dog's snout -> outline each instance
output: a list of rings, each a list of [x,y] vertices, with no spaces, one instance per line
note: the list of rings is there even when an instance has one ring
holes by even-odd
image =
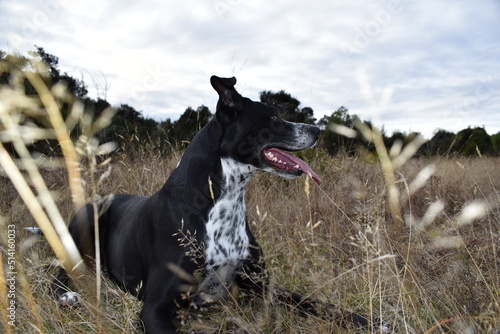
[[[302,129],[303,133],[303,135],[306,135],[309,139],[315,143],[319,138],[321,131],[319,127],[312,125],[304,125]]]
[[[319,127],[315,126],[311,126],[310,131],[312,134],[316,139],[316,140],[319,139],[319,138],[321,131]]]

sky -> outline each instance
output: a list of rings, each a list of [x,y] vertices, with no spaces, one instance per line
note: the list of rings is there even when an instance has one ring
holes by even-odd
[[[429,139],[437,128],[455,132],[468,127],[484,127],[490,135],[500,132],[500,0],[434,0],[329,1],[295,0],[252,1],[234,0],[144,0],[140,1],[96,0],[81,1],[59,0],[0,0],[0,50],[25,54],[37,45],[59,58],[60,69],[77,78],[82,78],[88,87],[90,96],[104,98],[114,105],[125,103],[158,120],[178,118],[188,106],[195,108],[204,104],[214,111],[218,96],[209,83],[210,75],[235,76],[238,81],[236,88],[244,96],[257,101],[262,90],[280,91],[284,90],[300,101],[302,107],[312,107],[316,119],[330,114],[343,105],[350,113],[384,128],[387,133],[418,131]]]

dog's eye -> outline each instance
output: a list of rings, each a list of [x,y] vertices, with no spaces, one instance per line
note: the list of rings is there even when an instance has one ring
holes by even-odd
[[[273,121],[276,121],[278,118],[276,115],[273,115],[273,117],[272,115],[270,119]]]

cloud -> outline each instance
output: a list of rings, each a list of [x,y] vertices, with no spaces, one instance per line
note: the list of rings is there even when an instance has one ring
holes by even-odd
[[[486,126],[489,133],[500,132],[499,111],[500,42],[499,3],[493,0],[467,1],[438,0],[431,3],[406,0],[335,2],[331,1],[279,0],[273,2],[232,0],[192,1],[89,1],[84,3],[65,0],[25,1],[4,0],[0,4],[0,28],[4,33],[0,38],[0,49],[30,51],[35,43],[58,57],[63,70],[82,75],[89,86],[108,86],[107,97],[113,103],[127,103],[155,118],[177,117],[189,106],[196,107],[203,104],[213,109],[217,98],[209,83],[209,75],[237,76],[240,93],[256,100],[261,90],[285,90],[313,109],[317,118],[330,114],[342,104],[363,118],[384,122],[386,130],[421,131],[428,137],[436,127],[447,127],[455,132],[466,126]],[[390,102],[384,109],[375,108],[366,101],[359,83],[360,68],[364,71],[376,101],[387,89],[392,91]],[[488,89],[481,88],[486,83]]]

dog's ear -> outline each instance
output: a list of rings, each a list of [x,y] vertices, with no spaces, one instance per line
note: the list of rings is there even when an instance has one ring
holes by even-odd
[[[236,77],[226,78],[221,78],[216,76],[212,76],[210,80],[211,84],[216,91],[219,95],[219,101],[217,105],[217,111],[221,110],[231,116],[235,116],[237,112],[242,110],[243,106],[242,96],[235,90],[234,86],[236,83]]]

